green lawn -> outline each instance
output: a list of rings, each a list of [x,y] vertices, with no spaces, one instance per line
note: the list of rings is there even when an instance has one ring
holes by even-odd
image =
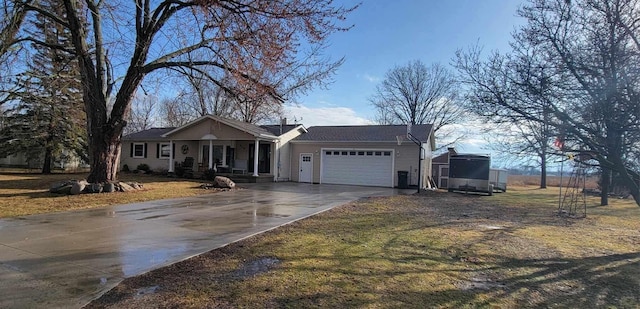
[[[611,206],[597,207],[597,199],[588,199],[588,216],[580,220],[557,216],[557,188],[542,190],[520,187],[489,197],[440,192],[414,196],[400,196],[362,200],[138,277],[128,279],[88,307],[139,308],[145,307],[178,308],[310,308],[567,308],[639,308],[640,302],[640,210],[633,201],[613,200]]]

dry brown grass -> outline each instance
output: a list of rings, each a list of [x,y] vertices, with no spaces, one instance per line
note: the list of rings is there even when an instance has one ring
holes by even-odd
[[[511,187],[508,192],[491,197],[441,192],[430,192],[417,196],[399,196],[361,200],[275,230],[138,277],[128,279],[88,307],[93,308],[448,308],[638,308],[640,304],[640,210],[631,200],[614,200],[611,206],[597,207],[597,200],[588,200],[588,216],[584,220],[556,216],[558,188],[543,190],[527,187]]]
[[[20,173],[10,174],[0,174],[0,218],[20,216],[33,214],[55,212],[98,207],[169,198],[191,196],[201,194],[212,193],[212,191],[199,188],[200,181],[194,180],[186,180],[169,178],[164,176],[133,174],[120,174],[120,180],[125,181],[135,181],[144,184],[144,190],[135,192],[117,192],[105,194],[60,195],[49,193],[49,187],[57,182],[73,179],[85,179],[88,174],[54,174],[48,175]]]
[[[540,176],[516,175],[508,175],[508,186],[523,187],[540,187]],[[559,176],[547,176],[547,187],[559,187],[561,179]],[[597,188],[598,177],[588,177],[585,182],[585,187],[588,188],[593,189]],[[566,176],[562,178],[562,185],[567,186],[569,182],[570,178]]]

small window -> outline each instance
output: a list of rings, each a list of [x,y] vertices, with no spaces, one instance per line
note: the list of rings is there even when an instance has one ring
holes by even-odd
[[[359,151],[358,154],[360,156],[364,156],[365,154],[365,152],[363,151]]]
[[[391,156],[391,152],[389,151],[385,151],[384,154],[384,156]]]
[[[303,156],[303,162],[311,162],[311,157],[307,156]]]
[[[326,151],[325,154],[328,155],[332,155],[332,152],[330,151]]]
[[[373,152],[371,151],[369,151],[365,154],[368,156],[372,156],[373,154]]]
[[[375,151],[375,156],[381,156],[382,154],[382,152],[378,151],[376,153]]]
[[[336,155],[340,155],[340,152],[338,151],[334,151],[333,154]]]
[[[170,149],[171,151],[170,144],[168,143],[161,143],[159,147],[160,148],[160,152],[159,157],[162,158],[169,158],[170,156]]]
[[[356,154],[356,152],[355,151],[352,151],[349,153],[351,156],[355,156]]]
[[[135,158],[144,158],[145,156],[145,144],[143,143],[133,143],[132,146],[133,148],[132,153],[132,157]]]
[[[348,155],[348,152],[347,151],[343,151],[341,154],[341,155],[346,156]]]

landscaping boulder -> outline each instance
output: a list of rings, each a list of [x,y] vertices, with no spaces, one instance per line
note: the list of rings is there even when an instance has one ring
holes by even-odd
[[[86,181],[82,180],[80,181],[76,181],[72,182],[70,192],[69,190],[69,194],[73,195],[77,195],[82,193],[88,183]]]
[[[223,188],[227,188],[231,189],[235,187],[237,185],[232,180],[226,177],[220,176],[216,176],[214,179],[214,183],[216,187]]]
[[[124,182],[120,182],[119,185],[120,190],[118,191],[127,192],[134,191],[137,190],[128,184]]]
[[[69,195],[72,188],[72,186],[73,182],[69,181],[65,182],[56,183],[50,187],[50,193],[61,194]]]
[[[131,182],[127,184],[129,185],[136,190],[141,190],[143,186],[142,184],[135,182]]]
[[[112,183],[105,183],[103,186],[103,192],[110,193],[115,191],[115,185]]]
[[[103,189],[103,188],[102,184],[98,183],[92,183],[88,185],[88,190],[86,190],[90,193],[101,193]]]

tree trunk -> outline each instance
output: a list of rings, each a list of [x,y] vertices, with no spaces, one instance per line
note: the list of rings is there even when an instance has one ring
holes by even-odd
[[[540,155],[541,163],[540,189],[546,189],[547,187],[547,174],[546,157],[546,153],[544,152]]]
[[[611,169],[604,167],[602,167],[600,182],[601,191],[600,200],[600,206],[607,206],[608,204],[608,195],[610,190],[611,176]]]
[[[52,150],[48,147],[45,148],[43,167],[42,165],[42,174],[51,174],[51,168],[52,154]]]
[[[117,174],[119,158],[121,147],[120,134],[114,135],[111,130],[110,130],[96,134],[94,129],[94,133],[91,137],[90,146],[90,163],[91,169],[87,181],[93,183],[99,183],[112,182],[117,180]]]

